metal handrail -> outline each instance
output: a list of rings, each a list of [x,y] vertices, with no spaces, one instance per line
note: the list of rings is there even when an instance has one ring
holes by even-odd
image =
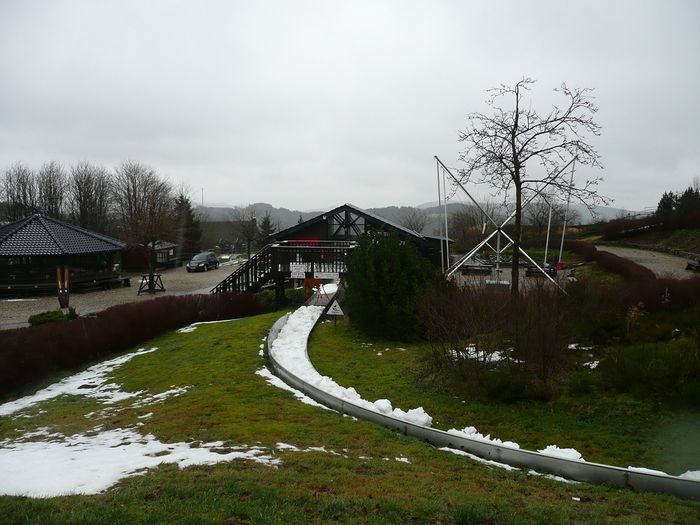
[[[577,461],[545,455],[535,451],[511,448],[459,436],[440,430],[413,424],[397,418],[369,410],[333,396],[298,377],[275,361],[270,351],[273,343],[288,318],[289,314],[278,320],[268,334],[266,350],[273,371],[288,384],[301,391],[316,401],[340,412],[386,426],[403,433],[426,441],[438,447],[447,447],[469,452],[482,458],[518,467],[527,467],[551,472],[573,480],[581,481],[597,484],[611,484],[615,486],[642,491],[664,493],[687,499],[700,500],[700,481],[631,470],[625,468],[590,462]],[[323,318],[321,314],[316,324]]]
[[[291,240],[270,243],[257,252],[247,261],[237,268],[212,289],[209,293],[218,293],[226,291],[243,291],[258,287],[270,278],[271,274],[278,272],[289,272],[289,263],[298,262],[305,262],[314,264],[326,271],[345,272],[345,259],[349,251],[355,248],[356,241],[319,241]],[[300,257],[296,260],[289,259],[289,255],[295,253]]]

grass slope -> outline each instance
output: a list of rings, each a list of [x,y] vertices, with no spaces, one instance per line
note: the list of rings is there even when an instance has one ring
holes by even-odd
[[[584,485],[569,485],[492,468],[435,449],[426,444],[375,425],[300,403],[290,393],[267,385],[255,372],[265,361],[257,354],[260,342],[279,313],[226,323],[201,326],[190,334],[169,333],[146,344],[160,350],[137,357],[114,372],[113,377],[126,390],[144,389],[154,394],[176,386],[191,386],[185,394],[154,405],[109,415],[97,421],[84,416],[100,407],[80,396],[68,396],[41,404],[28,412],[32,417],[18,419],[0,418],[0,440],[15,436],[15,427],[30,430],[43,426],[67,434],[90,429],[99,422],[107,429],[135,425],[140,414],[154,412],[138,432],[153,434],[162,441],[224,441],[226,446],[259,444],[272,450],[279,441],[300,447],[321,446],[341,453],[276,451],[283,462],[278,468],[242,461],[182,469],[169,464],[124,480],[101,495],[33,499],[21,497],[0,497],[1,523],[65,523],[69,524],[138,523],[369,523],[570,523],[645,522],[690,523],[698,520],[700,505],[669,497]],[[381,365],[377,377],[396,383],[396,373]],[[346,346],[335,347],[337,362],[346,364],[349,350]],[[336,376],[351,383],[355,378],[353,370]],[[333,327],[325,324],[317,340],[326,337]],[[406,456],[412,463],[408,464],[394,460]],[[439,416],[440,425],[448,416]]]
[[[473,425],[482,433],[517,442],[524,448],[538,450],[550,444],[576,448],[587,460],[621,466],[642,466],[664,470],[676,474],[691,470],[700,470],[700,446],[692,436],[700,435],[700,414],[661,406],[649,401],[641,401],[625,395],[583,394],[563,397],[550,402],[522,402],[507,404],[470,397],[469,385],[436,385],[430,376],[421,378],[422,363],[429,351],[420,345],[398,345],[394,342],[367,338],[344,323],[323,323],[313,335],[310,346],[310,357],[319,371],[346,386],[352,385],[367,399],[389,398],[396,406],[405,409],[421,406],[434,417],[433,426],[440,429],[459,428]],[[693,453],[675,454],[679,446],[692,449]],[[684,438],[679,441],[679,429],[683,429]]]

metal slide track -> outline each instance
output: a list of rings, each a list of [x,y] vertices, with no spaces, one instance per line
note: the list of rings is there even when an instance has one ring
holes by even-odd
[[[574,480],[596,484],[607,484],[635,490],[669,494],[685,499],[700,500],[700,481],[635,471],[624,468],[597,463],[576,461],[549,456],[533,451],[505,447],[454,435],[441,430],[417,425],[389,416],[368,410],[333,396],[309,384],[284,368],[272,358],[270,351],[272,344],[289,317],[288,313],[275,323],[268,334],[266,352],[274,372],[289,385],[303,392],[314,400],[343,414],[347,414],[389,427],[397,431],[426,441],[437,447],[448,447],[468,452],[483,458],[514,466],[549,472]]]

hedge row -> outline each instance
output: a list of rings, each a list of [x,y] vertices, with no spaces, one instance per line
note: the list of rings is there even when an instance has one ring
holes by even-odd
[[[591,244],[581,241],[570,240],[565,242],[565,248],[583,256],[586,261],[594,261],[605,270],[622,276],[626,281],[613,293],[620,293],[627,303],[632,304],[643,302],[647,310],[654,310],[663,306],[684,307],[696,304],[700,299],[700,277],[681,279],[658,278],[651,270],[632,261],[604,251],[599,251]]]
[[[85,316],[68,322],[52,323],[0,332],[0,397],[40,381],[51,374],[64,369],[71,369],[117,352],[123,351],[165,332],[196,322],[235,318],[253,315],[262,312],[258,298],[249,294],[217,294],[206,295],[168,296],[146,301],[125,304],[112,307],[93,315]]]

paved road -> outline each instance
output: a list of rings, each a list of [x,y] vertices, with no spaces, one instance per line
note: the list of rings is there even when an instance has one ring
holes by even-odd
[[[685,270],[687,259],[668,254],[657,252],[633,248],[609,246],[605,246],[595,246],[600,251],[606,251],[630,260],[648,268],[654,272],[658,277],[683,278],[690,278],[698,275],[697,273]]]
[[[207,272],[187,273],[184,267],[169,269],[161,272],[163,284],[167,291],[152,295],[148,294],[137,295],[139,285],[140,275],[131,278],[131,287],[70,294],[70,305],[75,308],[78,313],[83,315],[97,312],[114,305],[137,301],[151,300],[164,295],[179,295],[195,293],[206,293],[234,270],[234,266],[226,265]],[[56,296],[37,296],[18,299],[0,299],[0,329],[8,329],[28,326],[28,317],[34,314],[58,308],[58,302]]]

